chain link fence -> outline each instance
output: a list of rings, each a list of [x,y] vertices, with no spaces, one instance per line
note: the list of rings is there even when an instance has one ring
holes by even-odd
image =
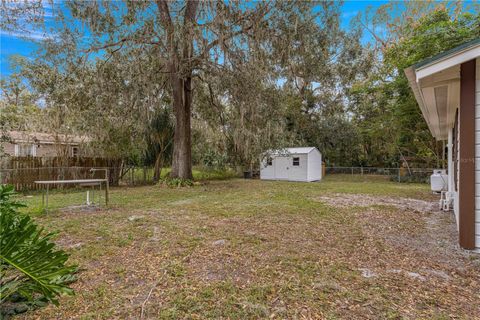
[[[430,177],[433,172],[434,168],[403,168],[405,167],[397,168],[369,167],[325,167],[325,175],[335,174],[352,175],[369,175],[388,176],[392,181],[405,182],[413,182],[428,183]]]
[[[100,167],[43,167],[41,168],[28,168],[0,169],[0,183],[5,184],[13,184],[18,191],[39,189],[39,186],[34,183],[34,181],[43,180],[72,180],[81,179],[104,178],[104,172],[92,172],[91,169]],[[365,175],[388,176],[390,180],[398,182],[415,182],[428,183],[433,170],[430,168],[392,168],[370,167],[325,167],[325,175],[350,175],[352,176]],[[109,171],[109,179],[112,186],[133,186],[154,184],[154,167],[138,167],[128,166],[123,168],[113,167],[101,167]],[[161,172],[164,174],[169,169],[165,169]]]

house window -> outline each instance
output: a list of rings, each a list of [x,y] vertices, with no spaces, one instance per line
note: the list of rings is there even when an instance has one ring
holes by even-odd
[[[299,166],[300,164],[300,158],[298,157],[293,157],[293,166]]]
[[[268,157],[267,160],[267,166],[272,166],[273,160],[271,157]]]
[[[72,147],[72,156],[75,157],[79,155],[79,151],[78,147]]]
[[[19,144],[15,145],[15,156],[25,157],[28,156],[36,156],[36,146],[32,144]]]

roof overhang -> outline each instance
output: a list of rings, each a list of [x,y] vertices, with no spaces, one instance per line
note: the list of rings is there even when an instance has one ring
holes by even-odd
[[[51,144],[62,145],[69,145],[76,146],[80,144],[91,142],[91,138],[87,136],[68,135],[62,134],[53,134],[41,132],[10,131],[5,134],[9,142],[14,143],[32,144],[47,145]]]
[[[62,141],[58,142],[41,140],[29,140],[15,139],[17,140],[13,140],[12,143],[17,144],[26,144],[45,145],[62,145],[77,146],[80,144],[77,142]]]
[[[424,117],[433,136],[438,140],[446,140],[448,137],[448,131],[454,124],[456,111],[460,104],[460,64],[480,57],[480,39],[473,41],[415,65],[405,69],[405,73]]]

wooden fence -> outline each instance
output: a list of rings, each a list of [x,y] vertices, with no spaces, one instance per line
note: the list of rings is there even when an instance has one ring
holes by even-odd
[[[91,172],[90,168],[108,168],[109,172],[110,185],[118,185],[121,169],[121,161],[116,159],[81,157],[71,157],[67,158],[61,157],[5,157],[0,160],[0,183],[5,184],[13,184],[18,191],[25,190],[33,190],[41,188],[33,182],[39,180],[64,180],[94,178],[104,178],[104,171]]]

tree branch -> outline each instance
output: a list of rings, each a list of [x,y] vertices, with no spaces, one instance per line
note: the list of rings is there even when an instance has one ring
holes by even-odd
[[[168,36],[173,35],[173,25],[170,14],[170,13],[167,0],[157,0],[156,2],[158,9],[160,13],[161,22],[164,28],[167,30]]]
[[[254,27],[255,23],[259,22],[261,20],[269,13],[271,9],[270,2],[267,2],[259,15],[252,23],[245,27],[240,30],[233,32],[225,37],[220,38],[220,37],[212,41],[206,45],[205,50],[197,57],[201,58],[206,56],[210,50],[211,50],[222,42],[222,43],[242,34],[245,34]],[[238,24],[241,22],[246,20],[245,16],[243,19],[239,19],[233,23]]]
[[[116,42],[110,43],[108,43],[102,46],[96,47],[90,47],[89,49],[85,50],[84,51],[84,52],[89,53],[91,52],[103,50],[111,47],[118,46],[123,46],[123,44],[129,40],[126,37]]]

